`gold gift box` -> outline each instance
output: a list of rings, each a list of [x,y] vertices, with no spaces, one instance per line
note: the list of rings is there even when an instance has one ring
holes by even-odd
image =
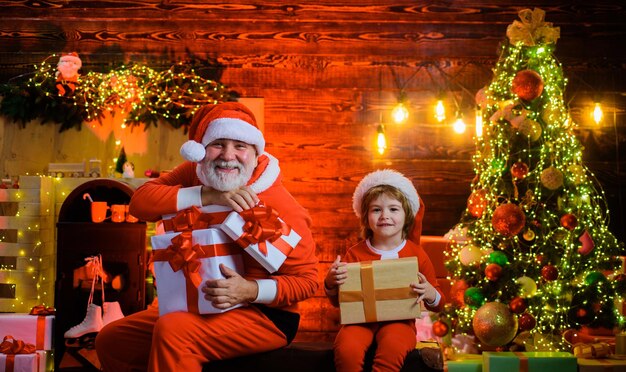
[[[339,288],[339,301],[341,317],[341,324],[349,324],[408,319],[419,317],[421,312],[420,305],[416,302],[417,294],[411,290],[410,284],[418,281],[418,264],[416,256],[406,258],[350,263],[346,265],[348,276],[347,281]]]

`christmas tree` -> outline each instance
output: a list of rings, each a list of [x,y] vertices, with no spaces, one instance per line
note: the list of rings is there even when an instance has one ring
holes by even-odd
[[[565,331],[583,326],[614,328],[623,326],[624,320],[614,303],[624,292],[624,275],[613,274],[622,265],[618,257],[624,247],[607,228],[608,207],[600,185],[582,161],[583,148],[573,133],[575,126],[563,98],[567,81],[554,54],[559,29],[544,21],[544,12],[540,9],[520,11],[520,20],[510,25],[490,84],[479,91],[476,97],[482,111],[484,135],[476,138],[477,151],[473,158],[476,175],[471,185],[472,191],[457,230],[464,232],[452,241],[447,264],[454,280],[451,291],[452,303],[440,316],[451,324],[454,333],[475,335],[479,346],[504,348],[523,339],[527,350],[571,350],[564,338]]]

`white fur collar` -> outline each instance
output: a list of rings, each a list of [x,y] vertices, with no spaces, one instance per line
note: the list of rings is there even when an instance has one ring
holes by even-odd
[[[274,184],[280,174],[280,170],[279,163],[278,159],[266,152],[265,152],[260,156],[265,156],[270,160],[266,168],[256,181],[253,182],[250,186],[253,191],[258,194],[266,190]]]

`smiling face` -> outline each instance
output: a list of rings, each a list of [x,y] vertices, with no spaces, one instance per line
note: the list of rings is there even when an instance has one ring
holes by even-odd
[[[257,159],[255,147],[244,142],[227,139],[218,139],[208,144],[206,148],[206,155],[204,159],[198,163],[197,173],[199,178],[202,183],[215,189],[221,191],[231,191],[247,184],[257,164]]]
[[[415,218],[411,211],[411,207],[409,202],[405,195],[398,189],[389,185],[379,185],[373,187],[366,192],[361,202],[361,215],[362,237],[366,239],[373,239],[378,233],[382,237],[391,236],[395,236],[395,229],[399,228],[400,239],[406,239],[413,225]],[[383,218],[381,224],[377,224],[380,218]],[[385,222],[385,218],[389,218],[389,222]]]
[[[400,243],[403,238],[403,231],[406,215],[401,202],[387,194],[381,194],[370,203],[367,214],[368,225],[372,232],[373,236],[373,240],[377,241],[382,240]]]

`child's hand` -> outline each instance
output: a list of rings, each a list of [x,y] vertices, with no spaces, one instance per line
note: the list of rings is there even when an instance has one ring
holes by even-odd
[[[423,300],[428,303],[432,303],[436,300],[437,294],[437,290],[429,283],[424,275],[420,272],[418,272],[419,283],[411,283],[410,286],[414,289],[412,290],[419,295],[416,301],[417,303]]]
[[[340,255],[338,255],[335,261],[332,263],[324,281],[325,287],[330,290],[334,289],[345,282],[347,278],[347,274],[346,263],[341,261]]]

